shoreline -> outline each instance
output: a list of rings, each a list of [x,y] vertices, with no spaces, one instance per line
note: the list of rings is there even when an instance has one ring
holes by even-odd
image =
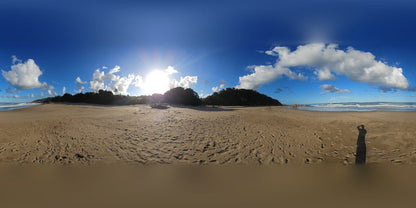
[[[291,105],[273,106],[229,106],[211,105],[203,106],[205,105],[197,106],[174,105],[168,105],[169,107],[182,108],[191,108],[189,109],[206,108],[218,109],[227,108],[257,108],[262,107],[267,108],[265,107],[281,108],[291,110],[295,110],[309,112],[329,112],[327,113],[334,112],[344,112],[348,113],[361,112],[365,113],[366,112],[416,112],[416,110],[360,110],[315,110],[301,109],[306,106],[294,107],[289,106]],[[37,105],[24,107],[12,109],[10,110],[0,110],[0,112],[7,112],[22,109],[30,108],[43,105],[73,105],[86,106],[109,107],[116,107],[137,106],[151,106],[147,104],[122,105],[116,105],[118,104],[109,105],[98,104],[84,103],[50,103],[48,104],[40,103]],[[307,106],[305,107],[310,107],[311,106]]]

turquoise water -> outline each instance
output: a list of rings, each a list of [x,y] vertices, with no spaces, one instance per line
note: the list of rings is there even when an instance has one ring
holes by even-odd
[[[416,102],[375,102],[357,103],[351,102],[349,103],[337,103],[317,104],[313,104],[306,107],[297,107],[301,110],[318,111],[416,111]]]
[[[4,103],[0,102],[0,111],[5,111],[17,109],[22,108],[34,106],[40,105],[40,103]]]

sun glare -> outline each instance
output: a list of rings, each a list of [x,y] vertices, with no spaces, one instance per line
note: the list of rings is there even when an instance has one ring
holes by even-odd
[[[154,70],[148,74],[145,80],[144,86],[143,91],[144,89],[144,94],[149,95],[156,93],[158,93],[162,94],[168,90],[169,90],[169,80],[168,76],[165,72],[158,70]]]

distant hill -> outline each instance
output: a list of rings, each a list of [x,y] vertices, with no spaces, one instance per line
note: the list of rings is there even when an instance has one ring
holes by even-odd
[[[196,106],[206,104],[204,105],[247,106],[259,106],[264,105],[268,106],[272,105],[277,106],[283,105],[279,101],[257,92],[258,91],[250,90],[229,88],[216,92],[212,95],[202,100],[193,89],[189,88],[185,89],[181,87],[177,87],[169,90],[163,94],[154,94],[151,96],[135,96],[115,95],[110,91],[101,90],[98,92],[94,92],[80,93],[73,95],[67,93],[62,96],[51,97],[37,100],[33,102],[44,103],[52,103],[50,102],[58,103],[62,102],[73,103],[86,103],[106,105],[127,105],[142,104],[161,103]]]
[[[243,89],[227,88],[213,94],[205,98],[203,103],[207,105],[214,105],[235,106],[280,106],[282,105],[279,101],[258,92],[254,90]]]

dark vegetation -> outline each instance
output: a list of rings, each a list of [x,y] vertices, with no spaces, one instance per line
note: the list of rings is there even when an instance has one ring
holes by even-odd
[[[220,91],[216,92],[209,96],[204,99],[204,104],[209,105],[237,106],[280,106],[282,105],[279,101],[265,95],[261,94],[254,90],[228,88]]]
[[[62,96],[51,97],[37,100],[33,102],[46,103],[60,103],[64,102],[73,103],[85,103],[107,105],[123,105],[146,104],[165,103],[169,104],[197,106],[205,104],[206,105],[246,106],[273,105],[278,106],[282,105],[279,101],[257,92],[258,91],[232,88],[224,89],[209,96],[203,99],[202,100],[195,91],[189,88],[185,89],[181,87],[176,87],[162,94],[154,94],[150,96],[133,96],[115,95],[110,91],[100,90],[98,93],[94,92],[80,93],[73,95],[67,93]]]

